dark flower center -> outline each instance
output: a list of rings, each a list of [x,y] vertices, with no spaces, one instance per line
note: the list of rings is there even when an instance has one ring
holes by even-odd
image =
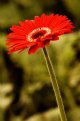
[[[44,35],[44,33],[43,32],[39,32],[35,34],[31,37],[34,39],[38,39],[37,38]]]
[[[28,34],[27,39],[29,42],[36,42],[40,36],[40,40],[41,39],[45,37],[50,34],[51,34],[51,29],[47,27],[43,27],[35,29]]]

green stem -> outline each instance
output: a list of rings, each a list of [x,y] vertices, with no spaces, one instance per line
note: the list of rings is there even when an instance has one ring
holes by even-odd
[[[60,113],[61,121],[67,121],[66,114],[65,113],[63,104],[60,92],[57,80],[54,70],[53,66],[47,51],[45,47],[44,46],[43,51],[45,58],[47,66],[51,80],[52,85],[55,95],[58,107],[60,111]]]

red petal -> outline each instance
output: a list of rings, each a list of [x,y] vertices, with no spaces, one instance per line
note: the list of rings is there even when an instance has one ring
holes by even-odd
[[[59,34],[60,35],[61,33],[62,30],[62,34],[64,33],[68,33],[66,32],[70,33],[72,28],[73,28],[72,23],[71,24],[70,20],[67,20],[69,19],[65,16],[59,15],[54,15],[52,22],[49,24],[49,26],[52,30],[52,33],[55,34]],[[59,32],[60,32],[60,33],[59,33]]]
[[[50,40],[45,40],[44,43],[44,47],[46,45],[47,46],[50,42]]]
[[[7,38],[18,39],[22,40],[20,39],[26,39],[26,36],[21,35],[13,33],[11,33],[7,35]]]
[[[20,35],[24,35],[28,33],[21,27],[16,25],[14,25],[9,29],[15,33],[19,34]]]
[[[30,48],[28,52],[30,54],[31,54],[35,53],[38,49],[39,48],[38,45],[35,45],[31,47]]]
[[[59,37],[57,35],[53,35],[53,37],[52,41],[59,40]]]
[[[48,16],[47,16],[44,14],[43,14],[39,17],[40,16],[35,16],[34,20],[35,24],[35,26],[36,28],[41,27],[48,27],[48,26],[51,21],[53,17],[53,14],[51,14]]]

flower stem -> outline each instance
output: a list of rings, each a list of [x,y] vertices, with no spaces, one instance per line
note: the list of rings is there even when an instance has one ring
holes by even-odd
[[[64,106],[62,100],[59,88],[56,76],[54,70],[53,66],[47,51],[45,47],[44,46],[43,51],[46,62],[49,73],[52,85],[54,93],[55,93],[55,95],[58,107],[60,111],[60,113],[61,121],[67,121],[66,115],[64,110]]]

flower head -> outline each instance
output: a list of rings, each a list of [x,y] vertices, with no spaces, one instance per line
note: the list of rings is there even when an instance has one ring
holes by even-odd
[[[55,15],[53,14],[47,15],[43,14],[39,17],[40,16],[35,16],[34,20],[25,20],[24,22],[20,22],[20,26],[14,25],[9,29],[12,31],[11,33],[7,35],[8,40],[7,41],[7,45],[9,49],[9,53],[14,53],[12,52],[18,51],[20,52],[26,49],[26,48],[30,48],[29,49],[28,53],[30,54],[35,53],[38,49],[39,48],[43,48],[44,46],[49,44],[51,42],[49,41],[54,41],[59,39],[59,35],[61,35],[65,33],[69,33],[72,32],[72,28],[74,28],[72,24],[69,19],[65,16],[56,14]]]

